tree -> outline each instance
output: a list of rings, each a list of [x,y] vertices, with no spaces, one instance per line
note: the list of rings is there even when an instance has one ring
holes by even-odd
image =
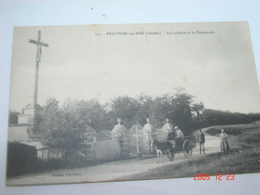
[[[98,132],[101,130],[105,130],[106,128],[105,121],[104,123],[106,112],[102,106],[100,104],[97,99],[90,99],[92,100],[84,101],[86,100],[74,101],[68,101],[67,104],[73,104],[75,108],[77,113],[82,116],[83,119],[86,120],[86,124],[87,124],[93,128]]]
[[[103,121],[106,119],[107,113],[103,107],[99,103],[96,99],[88,100],[89,101],[81,100],[75,100],[67,99],[60,108],[59,103],[56,99],[50,98],[43,107],[42,120],[40,124],[40,129],[43,139],[43,144],[51,148],[58,148],[62,150],[67,154],[72,154],[76,151],[80,151],[82,145],[83,139],[87,139],[87,135],[89,132],[93,132],[93,129],[98,131],[102,130],[106,128],[106,123]]]
[[[250,123],[254,121],[250,114],[234,113],[228,111],[224,111],[209,109],[205,109],[204,113],[203,113],[205,120],[206,126],[220,125],[231,124],[241,124]]]
[[[163,95],[165,96],[155,98],[153,101],[151,106],[150,109],[149,117],[151,121],[155,126],[157,128],[161,128],[165,122],[166,118],[171,119],[173,118],[173,113],[174,111],[170,101],[169,102],[168,95]]]
[[[193,102],[193,96],[187,93],[184,88],[177,88],[174,93],[169,94],[165,94],[161,96],[154,99],[148,96],[145,98],[140,98],[140,100],[144,100],[146,101],[141,101],[139,110],[138,108],[137,116],[140,118],[144,116],[149,117],[152,124],[157,128],[161,128],[165,122],[166,118],[170,119],[174,123],[172,124],[179,126],[183,130],[185,134],[190,134],[195,128],[192,120],[191,111],[192,110],[191,106]]]
[[[34,122],[33,129],[32,130],[34,134],[40,134],[40,125],[43,119],[42,116],[42,110],[37,112],[36,111],[34,118]]]
[[[73,154],[80,149],[80,145],[88,127],[89,127],[87,123],[86,116],[81,114],[78,110],[78,102],[74,101],[66,101],[60,109],[58,103],[57,99],[49,99],[44,107],[44,111],[42,117],[42,121],[40,125],[40,129],[42,134],[43,140],[42,139],[43,144],[51,148],[58,148],[63,151],[65,155],[69,155]]]
[[[171,114],[169,117],[173,122],[174,120],[174,124],[180,127],[186,135],[190,134],[194,129],[192,121],[191,109],[191,105],[193,101],[193,96],[187,93],[184,88],[177,88],[175,93],[171,94],[173,95],[168,95],[168,98],[170,102],[172,110]]]
[[[112,110],[110,111],[112,112],[111,116],[113,116],[116,118],[121,118],[123,122],[127,129],[131,129],[130,128],[134,123],[135,125],[135,121],[134,121],[136,117],[135,116],[140,107],[140,105],[138,101],[134,98],[133,98],[126,96],[121,96],[123,97],[118,97],[113,99],[111,103]]]
[[[191,108],[192,108],[192,113],[194,114],[192,114],[194,125],[194,126],[198,128],[202,128],[205,122],[205,117],[203,115],[204,108],[204,104],[201,102],[199,103],[197,103],[193,104]]]
[[[142,94],[136,98],[132,98],[127,96],[122,97],[118,97],[112,100],[111,105],[110,117],[115,117],[114,122],[118,118],[122,118],[126,127],[129,128],[138,121],[143,125],[146,123],[146,118],[149,118],[151,123],[157,128],[161,128],[165,122],[166,118],[170,119],[174,124],[178,126],[183,130],[185,134],[189,134],[193,131],[195,127],[192,120],[191,113],[191,105],[193,101],[193,96],[189,94],[182,88],[177,88],[175,93],[162,95],[153,99],[149,96]]]
[[[192,110],[195,111],[197,114],[198,117],[201,113],[200,112],[204,110],[204,105],[201,101],[200,103],[194,104],[193,103]]]
[[[134,118],[134,122],[138,121],[139,123],[143,125],[146,124],[147,118],[150,118],[152,112],[151,110],[152,104],[153,106],[154,101],[151,96],[146,95],[142,94],[136,98],[137,102],[138,102],[139,108],[136,113]]]

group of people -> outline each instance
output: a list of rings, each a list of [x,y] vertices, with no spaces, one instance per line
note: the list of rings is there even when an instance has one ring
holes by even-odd
[[[229,150],[229,145],[227,137],[227,133],[224,132],[224,129],[221,129],[220,138],[220,148],[222,152],[230,151]],[[205,155],[205,145],[204,147],[205,141],[205,136],[201,129],[200,128],[199,133],[197,139],[199,144],[200,150],[200,154],[202,154],[202,151]]]
[[[180,130],[178,126],[175,126],[174,129],[172,129],[169,133],[167,137],[167,140],[171,142],[174,147],[175,145],[176,150],[178,150],[178,149],[182,143],[184,138],[184,135],[182,131]]]
[[[171,142],[174,146],[175,144],[175,148],[178,149],[178,147],[181,147],[181,143],[182,143],[184,139],[184,135],[182,131],[180,130],[178,126],[175,126],[169,133],[167,137],[167,140]],[[221,129],[220,138],[220,148],[222,152],[230,151],[229,150],[229,145],[227,137],[227,133],[225,133],[224,129]],[[200,154],[206,154],[205,151],[205,136],[201,129],[200,129],[198,134],[197,136],[197,140],[199,144],[199,148]]]

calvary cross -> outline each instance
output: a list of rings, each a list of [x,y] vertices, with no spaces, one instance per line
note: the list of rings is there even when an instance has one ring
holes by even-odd
[[[44,43],[40,41],[41,39],[41,32],[39,29],[38,34],[38,39],[37,41],[33,40],[30,39],[29,42],[37,45],[37,49],[36,64],[35,82],[34,91],[34,100],[33,105],[35,110],[37,103],[37,96],[38,80],[39,64],[42,52],[41,47],[42,49],[42,46],[48,47],[48,44]]]

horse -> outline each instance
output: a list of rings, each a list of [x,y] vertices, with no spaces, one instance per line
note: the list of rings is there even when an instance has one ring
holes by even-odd
[[[159,163],[159,158],[161,158],[161,163],[163,163],[163,159],[162,161],[163,156],[163,152],[165,153],[166,151],[166,154],[171,161],[173,160],[174,153],[174,149],[172,148],[172,144],[169,142],[161,142],[156,139],[153,142],[153,144],[156,150],[157,156],[157,163]]]

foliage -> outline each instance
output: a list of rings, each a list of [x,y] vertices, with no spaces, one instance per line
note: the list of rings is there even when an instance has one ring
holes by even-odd
[[[136,98],[136,99],[139,104],[139,108],[136,113],[134,119],[135,123],[132,124],[132,125],[136,123],[137,120],[141,125],[142,125],[146,124],[147,120],[146,119],[150,117],[152,112],[151,110],[151,106],[152,106],[154,102],[152,98],[153,97],[151,97],[147,95],[141,94],[141,95]]]
[[[254,121],[255,120],[260,119],[260,117],[254,117],[254,118],[250,115],[239,113],[234,113],[226,111],[227,112],[223,111],[210,109],[205,109],[203,113],[204,119],[204,126],[222,125],[227,124],[239,124],[250,123]]]
[[[149,117],[151,121],[151,123],[153,123],[156,128],[161,128],[165,122],[166,118],[172,119],[172,115],[174,110],[170,102],[167,98],[167,96],[161,96],[163,97],[158,97],[154,99],[152,104],[151,105],[150,110]]]
[[[73,105],[74,113],[80,115],[81,117],[82,115],[81,120],[83,120],[85,119],[86,124],[90,126],[96,130],[97,131],[99,131],[105,129],[104,122],[103,122],[105,118],[106,112],[104,109],[96,99],[86,101],[84,100],[76,101],[75,99],[74,101],[70,100],[66,102],[66,106],[68,107],[71,105]]]
[[[146,118],[149,118],[151,123],[157,128],[161,128],[165,122],[166,118],[170,119],[174,124],[179,126],[183,130],[185,134],[190,134],[194,130],[193,123],[191,115],[191,104],[193,101],[193,96],[185,92],[184,88],[178,88],[175,93],[171,94],[166,94],[159,97],[153,98],[149,96],[142,94],[136,98],[133,98],[126,96],[113,99],[111,104],[113,109],[109,113],[116,118],[121,118],[127,128],[130,129],[130,127],[138,121],[143,125],[146,123]]]
[[[86,131],[87,127],[87,121],[85,115],[78,111],[79,105],[78,101],[73,101],[67,100],[61,108],[59,108],[58,101],[54,99],[49,99],[44,107],[44,111],[42,117],[42,121],[40,125],[40,129],[42,134],[43,140],[43,144],[49,147],[55,148],[59,148],[63,149],[65,154],[71,153],[78,150],[80,146],[83,136]]]
[[[39,120],[41,132],[44,136],[44,144],[53,147],[73,148],[76,150],[82,136],[88,127],[92,127],[97,132],[105,130],[111,131],[117,122],[117,118],[121,118],[123,123],[126,127],[128,129],[138,121],[142,126],[146,124],[146,118],[150,118],[150,123],[154,125],[158,129],[162,127],[167,117],[173,125],[178,125],[185,135],[190,135],[195,129],[207,126],[233,124],[249,123],[260,119],[260,114],[246,114],[215,110],[209,109],[205,109],[203,103],[194,103],[193,96],[189,94],[182,88],[178,88],[172,93],[153,98],[150,96],[143,94],[135,98],[127,96],[116,97],[104,105],[102,105],[95,99],[86,101],[84,100],[67,100],[60,108],[56,99],[49,99],[44,107],[44,112]],[[198,113],[195,117],[191,113]]]
[[[193,101],[193,96],[187,93],[182,89],[180,89],[175,93],[175,97],[172,101],[174,112],[173,120],[176,121],[176,125],[177,125],[184,130],[184,133],[187,132],[186,134],[190,134],[192,132],[193,128],[193,126],[191,114],[191,104]]]
[[[36,112],[34,120],[34,125],[32,130],[34,133],[35,134],[40,134],[40,124],[42,121],[43,120],[42,115],[42,111],[37,111],[39,112]]]
[[[192,109],[194,111],[198,114],[196,115],[200,115],[200,111],[203,111],[204,109],[204,105],[201,101],[199,104],[193,104]]]
[[[127,129],[130,129],[133,124],[135,124],[135,116],[140,106],[139,102],[135,99],[127,96],[122,96],[124,97],[119,97],[112,99],[111,104],[112,108],[111,115],[115,117],[116,118],[120,118],[124,121],[124,125],[125,125]]]

